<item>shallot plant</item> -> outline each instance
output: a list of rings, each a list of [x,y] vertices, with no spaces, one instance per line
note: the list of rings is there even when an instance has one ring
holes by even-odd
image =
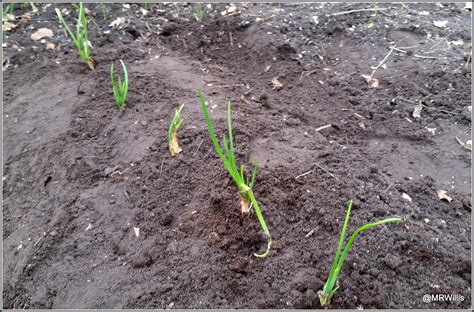
[[[232,131],[231,118],[231,106],[229,100],[227,108],[228,130],[228,140],[225,134],[223,135],[222,140],[223,151],[221,146],[217,139],[216,135],[213,129],[213,125],[208,113],[204,96],[199,90],[199,95],[203,113],[212,142],[216,151],[222,162],[236,184],[240,192],[242,211],[243,214],[247,214],[252,206],[253,206],[261,227],[267,239],[267,250],[262,254],[254,254],[256,257],[263,258],[267,257],[272,245],[272,241],[271,236],[260,209],[252,190],[256,179],[257,167],[255,161],[251,180],[245,178],[244,173],[244,166],[242,165],[239,170],[236,164]]]
[[[125,64],[122,60],[120,60],[123,72],[124,77],[122,81],[120,75],[117,75],[117,84],[115,80],[114,70],[114,66],[113,62],[111,65],[110,72],[110,77],[112,85],[114,98],[119,109],[122,109],[125,103],[126,98],[128,93],[128,73]]]
[[[88,38],[88,29],[87,20],[85,14],[85,12],[82,1],[76,8],[78,11],[78,16],[76,28],[76,34],[73,33],[71,29],[67,24],[64,19],[61,12],[57,7],[55,10],[57,15],[60,21],[64,26],[69,36],[73,41],[76,47],[76,49],[81,59],[94,71],[95,65],[93,60],[91,57],[91,50],[92,46]]]
[[[350,237],[341,255],[341,253],[343,244],[345,239],[345,235],[352,207],[352,200],[349,200],[348,207],[339,242],[335,257],[333,261],[332,267],[327,280],[324,286],[323,290],[318,292],[320,303],[323,307],[329,305],[332,298],[334,294],[338,289],[337,280],[340,273],[345,260],[350,249],[356,237],[362,232],[368,229],[387,223],[392,222],[397,222],[402,220],[399,218],[388,218],[378,221],[374,223],[369,223],[362,226],[357,229]]]
[[[183,120],[180,116],[182,110],[184,106],[184,104],[183,104],[179,107],[180,108],[175,110],[175,113],[173,118],[170,124],[168,132],[168,141],[169,151],[171,155],[171,156],[175,156],[183,150],[179,147],[177,133],[183,121]]]

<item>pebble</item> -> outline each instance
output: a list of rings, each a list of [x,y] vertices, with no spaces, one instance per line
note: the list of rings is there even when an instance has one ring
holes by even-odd
[[[447,226],[446,221],[437,219],[438,220],[434,220],[432,224],[439,229],[445,229]]]

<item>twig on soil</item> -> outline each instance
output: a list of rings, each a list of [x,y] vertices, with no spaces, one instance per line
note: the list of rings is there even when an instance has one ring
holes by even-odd
[[[468,58],[466,62],[465,67],[467,69],[469,65],[469,64],[471,61],[472,51]]]
[[[392,49],[398,52],[405,53],[405,54],[409,52],[406,51],[401,49],[402,48],[392,47]]]
[[[394,182],[393,182],[391,183],[390,183],[388,187],[381,192],[381,194],[383,194],[387,192],[394,184]]]
[[[98,29],[102,30],[102,28],[96,23],[94,18],[90,18],[90,20]]]
[[[382,11],[388,9],[386,8],[369,8],[365,9],[351,10],[347,11],[339,12],[331,14],[333,16],[339,16],[341,15],[355,13],[359,12],[372,11]]]
[[[250,102],[246,99],[244,95],[241,96],[241,101],[242,101],[248,105],[250,105]]]
[[[419,55],[417,54],[412,55],[416,58],[427,59],[438,59],[438,57],[426,56]]]
[[[35,242],[33,246],[36,247],[37,244],[46,236],[47,232],[43,232],[42,236]]]
[[[319,164],[315,163],[314,163],[316,166],[331,176],[337,180],[340,181],[340,179],[333,174],[322,167]]]
[[[365,120],[367,120],[367,118],[357,113],[354,113],[355,116]]]
[[[313,229],[304,236],[307,238],[314,234],[315,230],[316,229]]]
[[[408,9],[409,9],[404,3],[400,2],[401,3],[397,3],[400,4],[403,8]]]
[[[328,174],[332,177],[339,181],[341,180],[336,176],[321,166],[317,163],[313,163],[314,166],[316,166],[323,171]],[[296,177],[294,178],[297,179],[301,177],[305,176],[315,171],[315,169],[313,169],[309,171],[299,175]]]
[[[246,86],[243,84],[230,84],[226,85],[217,85],[214,87],[219,88],[224,88],[233,87]]]
[[[389,52],[385,57],[373,71],[371,75],[370,74],[370,78],[374,78],[373,77],[375,73],[385,62],[391,54],[393,51],[395,47],[391,47]]]
[[[442,112],[453,115],[457,115],[459,114],[455,113],[448,111],[444,110],[431,107],[427,106],[423,104],[422,105],[423,107],[427,109],[434,110]]]
[[[50,232],[54,225],[50,226],[48,230],[45,232],[43,232],[42,236],[35,242],[33,246],[36,247],[37,244]]]
[[[307,175],[313,172],[315,170],[311,170],[307,172],[306,172],[295,177],[295,180],[299,178]]]
[[[424,224],[420,222],[413,221],[409,221],[413,224],[417,225],[421,227],[426,227],[434,231],[435,233],[440,234],[441,234],[441,231],[436,228],[433,227],[428,224]]]
[[[204,141],[204,139],[203,139],[198,146],[195,152],[195,155],[199,150]]]
[[[318,71],[320,70],[318,69],[313,69],[315,70],[306,71],[302,71],[300,76],[299,79],[301,81],[303,77],[309,76],[317,72]]]
[[[331,124],[327,124],[329,125],[322,126],[316,129],[315,131],[318,132],[322,130],[333,126]]]

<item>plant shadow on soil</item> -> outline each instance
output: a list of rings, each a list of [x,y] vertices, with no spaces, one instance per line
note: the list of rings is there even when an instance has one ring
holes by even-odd
[[[447,57],[438,62],[413,56],[426,46],[426,32],[441,37],[443,31],[425,23],[421,30],[402,25],[398,16],[408,16],[408,24],[418,24],[422,10],[444,15],[435,4],[386,4],[387,14],[345,14],[332,19],[329,15],[365,5],[239,5],[239,15],[221,16],[225,4],[214,5],[202,21],[191,20],[195,5],[153,5],[146,16],[139,15],[136,3],[129,9],[110,4],[111,21],[100,18],[100,5],[91,5],[91,38],[97,70],[89,71],[66,42],[50,5],[29,21],[36,27],[51,27],[60,50],[50,51],[31,42],[29,27],[10,34],[4,53],[10,64],[4,71],[4,179],[4,308],[320,308],[316,293],[323,287],[336,249],[348,198],[355,199],[348,233],[367,222],[398,215],[404,222],[381,226],[358,237],[345,263],[331,308],[466,308],[471,306],[470,214],[471,210],[470,154],[454,138],[470,131],[470,67],[456,65],[463,60],[462,49],[442,50]],[[254,157],[259,167],[254,191],[275,242],[267,260],[252,257],[266,246],[256,216],[241,217],[237,189],[213,150],[196,94],[198,88],[204,91],[218,136],[226,131],[226,102],[231,99],[236,157],[249,171]],[[119,113],[114,103],[107,67],[120,57],[129,69],[130,85],[125,112]],[[183,152],[173,159],[168,155],[165,134],[175,108],[184,103],[183,126],[178,135]],[[413,54],[396,53],[377,74],[382,87],[369,90],[359,75],[369,73],[387,53],[390,41],[400,46],[418,46]],[[455,34],[470,42],[468,20],[459,3],[444,6],[455,15],[451,22]],[[465,301],[422,303],[423,294],[463,294]],[[426,106],[420,120],[412,118],[413,104],[403,99],[422,99]],[[129,22],[121,30],[107,27],[116,16],[125,16]],[[444,189],[455,199],[450,203],[437,199],[436,190]],[[274,89],[271,80],[276,77],[284,86]],[[362,34],[347,29],[354,26],[364,29]],[[412,197],[410,202],[402,197],[403,192]],[[384,29],[390,19],[393,30]],[[425,128],[437,128],[435,136]]]

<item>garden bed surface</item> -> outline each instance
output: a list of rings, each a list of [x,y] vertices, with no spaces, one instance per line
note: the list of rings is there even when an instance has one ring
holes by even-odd
[[[367,231],[357,238],[343,268],[330,308],[467,308],[471,306],[471,200],[471,152],[457,142],[470,140],[471,114],[470,13],[460,4],[299,4],[236,4],[236,12],[225,14],[226,4],[212,4],[200,22],[192,16],[199,4],[155,4],[142,11],[143,5],[87,5],[93,58],[98,66],[94,72],[82,64],[54,14],[55,4],[38,6],[40,11],[7,35],[4,51],[4,161],[3,166],[4,308],[320,308],[317,292],[324,286],[336,249],[348,199],[355,200],[348,233],[367,222],[397,215],[404,220]],[[203,90],[219,138],[226,129],[226,102],[231,101],[236,158],[250,170],[254,158],[259,166],[254,191],[275,242],[267,260],[252,255],[266,246],[255,213],[241,217],[237,189],[213,149],[197,96],[197,89]],[[125,110],[120,113],[114,103],[109,77],[110,63],[123,59],[129,70],[130,88]],[[175,109],[184,103],[183,124],[178,134],[183,152],[174,158],[169,157],[166,141],[168,126]],[[424,303],[424,294],[461,294],[464,301]],[[370,89],[360,75],[372,73],[393,47],[397,47],[374,74],[380,86]],[[54,34],[43,43],[29,38],[40,27],[50,28]],[[126,19],[118,29],[109,26],[118,16]],[[413,117],[414,106],[422,102],[421,118]],[[452,201],[438,199],[437,190],[445,190]],[[57,5],[72,11],[65,19],[70,22],[75,13],[71,5]],[[346,12],[376,7],[384,8],[378,11]],[[18,16],[28,10],[20,7],[13,12]],[[46,49],[47,41],[55,44],[55,50]],[[436,26],[436,21],[447,21],[445,27]]]

